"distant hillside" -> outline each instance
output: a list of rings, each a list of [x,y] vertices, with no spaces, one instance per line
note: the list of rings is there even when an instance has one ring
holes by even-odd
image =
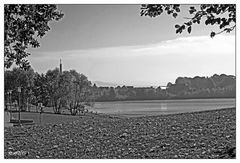
[[[120,85],[116,83],[107,82],[99,81],[98,81],[93,81],[94,84],[96,84],[96,86],[101,87],[116,87]]]

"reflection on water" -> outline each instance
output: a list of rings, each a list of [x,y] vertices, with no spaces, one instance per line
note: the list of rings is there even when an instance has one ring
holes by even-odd
[[[162,110],[167,110],[167,103],[161,103],[160,108]]]
[[[100,113],[117,114],[146,115],[165,114],[174,113],[187,112],[196,111],[209,110],[234,107],[236,106],[235,101],[237,100],[233,99],[191,99],[187,100],[158,100],[136,101],[128,101],[106,102],[96,102],[94,108],[90,110],[92,110]]]

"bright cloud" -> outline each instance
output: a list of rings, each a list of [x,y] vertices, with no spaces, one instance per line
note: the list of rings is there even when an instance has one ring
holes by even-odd
[[[172,54],[189,52],[190,51],[194,52],[193,55],[197,54],[196,53],[200,55],[212,53],[235,53],[235,37],[231,35],[232,36],[229,36],[219,35],[211,39],[209,36],[205,36],[185,37],[181,37],[174,40],[170,40],[162,42],[158,44],[150,45],[145,46],[134,49],[135,52],[143,52],[145,53],[140,53],[138,54],[152,53],[150,54],[161,53],[159,54],[173,53]]]

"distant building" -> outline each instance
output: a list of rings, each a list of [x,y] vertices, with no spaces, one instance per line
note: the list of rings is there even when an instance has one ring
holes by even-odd
[[[62,74],[62,67],[61,58],[60,61],[60,74]]]

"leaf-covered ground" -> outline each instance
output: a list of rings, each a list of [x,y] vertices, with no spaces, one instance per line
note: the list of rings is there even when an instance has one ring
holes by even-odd
[[[137,117],[125,118],[127,117],[115,117],[107,115],[99,115],[89,114],[85,116],[81,116],[78,120],[70,121],[63,123],[38,125],[21,127],[9,127],[4,129],[4,158],[92,158],[156,158],[160,159],[169,158],[235,158],[236,148],[236,108],[218,110],[168,115]]]

